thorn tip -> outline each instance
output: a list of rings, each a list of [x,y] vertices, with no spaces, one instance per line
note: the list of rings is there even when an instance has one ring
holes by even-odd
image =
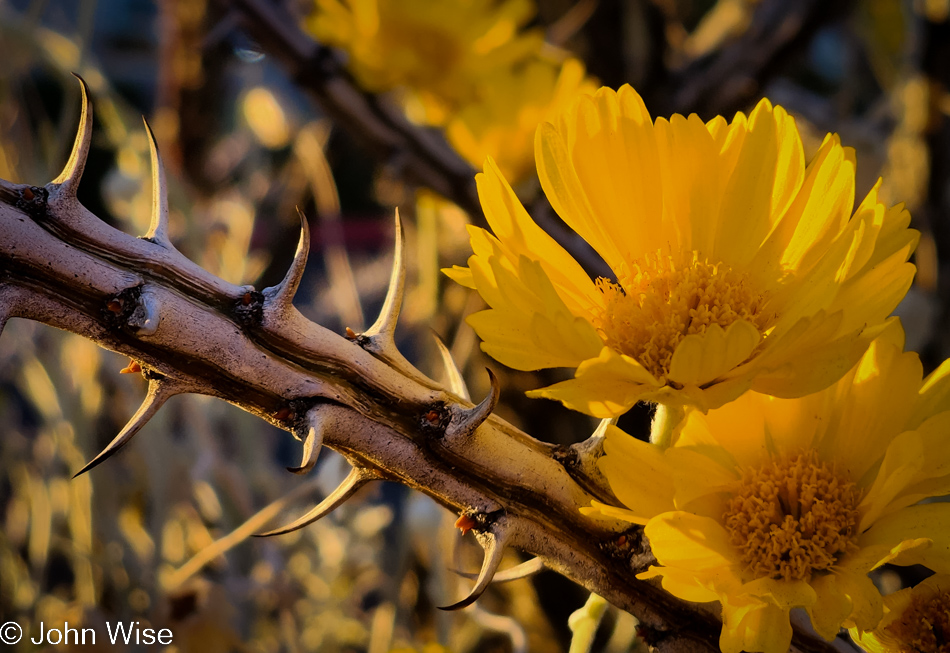
[[[303,277],[307,262],[310,249],[310,232],[308,220],[303,212],[297,206],[297,211],[300,221],[301,231],[294,257],[283,279],[278,285],[265,289],[263,292],[269,303],[276,307],[278,311],[289,309]]]
[[[277,529],[254,535],[256,537],[269,537],[288,533],[302,528],[314,522],[331,513],[353,496],[363,485],[376,478],[375,474],[363,468],[353,467],[342,483],[314,508],[293,522]]]
[[[171,249],[173,248],[169,238],[168,229],[168,222],[169,210],[167,196],[167,182],[163,162],[152,130],[146,118],[142,116],[149,144],[152,187],[152,202],[150,226],[145,238],[162,246]]]
[[[439,607],[440,610],[449,611],[460,610],[474,603],[486,590],[496,573],[503,557],[506,544],[509,536],[507,530],[501,530],[499,534],[489,530],[485,533],[484,544],[484,558],[475,585],[467,596],[454,604]]]
[[[463,376],[456,363],[448,347],[439,335],[439,334],[433,331],[434,336],[442,359],[449,387],[452,391],[467,401],[472,400]]]
[[[179,393],[186,392],[187,388],[163,379],[150,379],[146,396],[139,408],[119,433],[100,453],[72,476],[75,478],[89,471],[109,458],[130,441],[138,432],[157,412],[169,398]]]
[[[379,316],[374,324],[365,331],[363,335],[383,341],[377,344],[377,348],[386,353],[396,352],[394,337],[396,324],[401,308],[405,291],[406,262],[405,257],[405,238],[398,207],[395,212],[395,234],[393,267],[387,292]]]
[[[59,195],[67,197],[75,197],[86,163],[91,145],[93,111],[88,95],[88,88],[86,82],[77,73],[72,73],[80,83],[81,97],[81,111],[76,135],[73,146],[68,159],[62,171],[51,183],[58,187]]]

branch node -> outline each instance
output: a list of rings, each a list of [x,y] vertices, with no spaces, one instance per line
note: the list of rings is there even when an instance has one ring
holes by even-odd
[[[263,321],[265,297],[263,293],[254,290],[252,286],[246,286],[244,293],[233,303],[233,313],[236,320],[240,325],[247,327],[259,327]]]
[[[48,214],[48,206],[49,192],[46,188],[34,186],[21,186],[18,190],[18,196],[14,205],[29,215],[36,221],[41,221],[47,218]]]
[[[155,334],[161,321],[161,304],[152,288],[147,285],[141,287],[135,302],[134,307],[126,322],[131,331],[138,336],[147,336]]]

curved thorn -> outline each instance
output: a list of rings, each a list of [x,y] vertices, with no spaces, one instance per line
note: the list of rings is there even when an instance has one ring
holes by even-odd
[[[150,379],[147,394],[140,407],[121,431],[104,449],[73,476],[75,478],[87,472],[102,463],[130,441],[135,434],[150,420],[170,397],[187,391],[186,388],[166,380]]]
[[[507,531],[503,531],[499,534],[490,531],[486,533],[484,548],[485,555],[475,585],[465,598],[451,605],[438,607],[440,610],[451,611],[462,609],[475,602],[486,590],[496,573],[503,557],[505,546],[508,538]]]
[[[62,195],[75,197],[85,166],[91,144],[93,111],[88,96],[87,84],[78,74],[72,73],[79,80],[81,91],[81,112],[75,140],[69,157],[61,173],[51,183],[60,187],[59,191]]]
[[[395,349],[394,342],[395,327],[402,304],[405,288],[406,265],[405,256],[405,240],[398,208],[395,212],[395,238],[393,267],[387,292],[380,314],[376,321],[363,335],[383,339],[380,349],[384,351]]]
[[[152,193],[151,219],[149,229],[144,238],[170,249],[173,248],[168,235],[168,216],[169,212],[167,196],[167,182],[163,162],[155,140],[154,134],[147,120],[142,116],[149,143],[151,167]]]
[[[288,471],[297,474],[306,474],[315,466],[323,443],[325,432],[325,423],[316,407],[309,409],[307,415],[308,423],[303,448],[302,461],[300,467],[287,467]]]
[[[493,411],[498,401],[500,394],[500,383],[495,375],[490,369],[486,368],[490,379],[491,391],[479,404],[472,408],[456,414],[446,430],[446,434],[453,436],[472,434],[478,426],[487,419]]]
[[[305,270],[310,250],[310,232],[308,220],[298,206],[297,210],[301,225],[301,233],[293,259],[282,281],[276,286],[264,289],[263,293],[273,304],[280,308],[286,308],[290,306],[299,286]]]
[[[304,515],[289,524],[276,529],[255,535],[255,537],[269,537],[288,533],[302,528],[318,520],[332,512],[350,498],[364,485],[376,476],[361,468],[354,467],[340,485],[315,507]]]
[[[503,583],[530,577],[544,570],[546,566],[544,562],[541,558],[536,557],[504,570],[496,573],[491,580],[492,584],[496,584]],[[453,572],[462,577],[474,580],[478,577],[478,574],[453,570]]]
[[[470,394],[464,379],[453,358],[449,349],[440,336],[433,331],[434,336],[443,362],[450,390],[467,401],[471,400]]]

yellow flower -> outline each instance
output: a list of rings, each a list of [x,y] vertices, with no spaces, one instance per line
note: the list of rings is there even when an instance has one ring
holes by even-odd
[[[806,608],[816,631],[830,641],[843,625],[870,631],[882,618],[882,596],[866,574],[882,564],[922,564],[940,573],[950,573],[950,503],[915,504],[926,498],[950,494],[950,394],[950,360],[922,383],[922,368],[916,353],[902,353],[903,332],[897,323],[873,342],[859,363],[838,382],[821,392],[799,399],[781,399],[751,392],[708,414],[690,410],[670,447],[664,450],[632,438],[613,426],[607,432],[601,467],[623,508],[596,503],[584,513],[599,512],[643,525],[657,561],[641,578],[661,577],[664,589],[686,601],[721,601],[723,624],[720,645],[725,653],[751,652],[786,653],[792,634],[788,612],[794,607]]]
[[[545,58],[534,58],[495,75],[478,100],[460,109],[446,126],[446,136],[452,146],[466,159],[474,165],[480,165],[488,155],[495,160],[504,177],[516,186],[532,173],[534,161],[534,134],[539,123],[553,118],[555,114],[566,108],[571,100],[580,93],[592,94],[596,89],[594,82],[586,77],[583,63],[572,57],[561,63]]]
[[[884,598],[884,616],[877,628],[869,632],[862,632],[855,628],[851,629],[852,638],[868,653],[946,653],[950,648],[950,575],[938,574],[925,580],[916,586],[899,591]]]
[[[442,124],[453,110],[477,97],[480,89],[497,72],[540,51],[544,35],[538,30],[520,31],[536,11],[533,0],[316,0],[316,12],[308,19],[308,27],[315,36],[326,44],[343,49],[349,54],[349,69],[363,87],[376,93],[404,87],[412,93],[408,103],[420,105],[414,117],[431,124]]]
[[[558,215],[600,254],[617,279],[592,281],[582,267],[532,221],[491,159],[477,179],[482,207],[494,234],[472,227],[470,267],[445,271],[457,282],[477,290],[491,308],[469,317],[488,355],[520,371],[554,367],[576,368],[575,378],[531,393],[599,417],[617,416],[641,400],[709,409],[722,405],[749,389],[785,397],[801,396],[829,386],[855,363],[909,287],[915,268],[906,261],[919,240],[902,205],[888,209],[876,199],[880,181],[854,211],[854,151],[829,134],[809,165],[805,165],[801,139],[792,117],[763,99],[748,118],[739,112],[729,124],[720,116],[705,124],[696,116],[651,120],[639,95],[627,85],[617,92],[603,87],[593,96],[581,96],[552,123],[541,124],[536,134],[536,160],[542,187]]]

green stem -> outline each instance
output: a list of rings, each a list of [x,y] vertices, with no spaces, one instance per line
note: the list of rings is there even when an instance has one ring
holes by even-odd
[[[651,428],[650,442],[662,449],[668,448],[672,443],[673,433],[675,429],[685,417],[685,409],[682,405],[670,406],[666,404],[657,404]]]
[[[607,601],[599,595],[592,593],[583,607],[572,613],[568,620],[568,624],[573,634],[570,647],[569,653],[589,653],[595,638],[597,630],[608,605]]]

